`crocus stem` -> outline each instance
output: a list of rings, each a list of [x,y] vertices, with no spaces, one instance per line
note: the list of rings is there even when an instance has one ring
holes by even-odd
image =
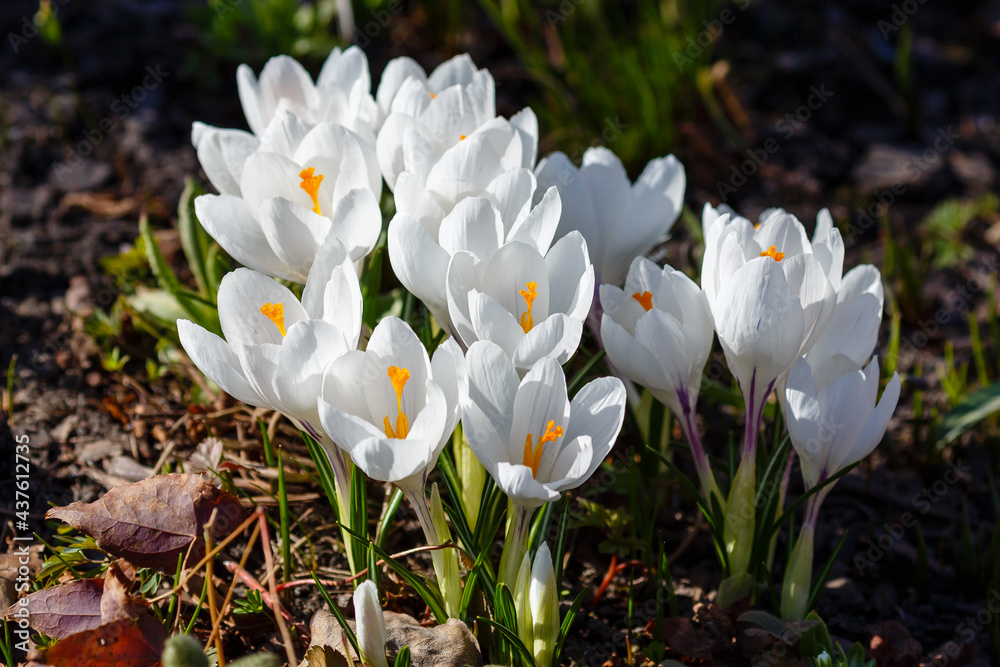
[[[458,615],[458,608],[462,591],[458,571],[457,552],[452,549],[435,550],[431,554],[437,580],[448,615],[454,617]],[[415,511],[429,545],[439,546],[447,541],[436,528],[431,508],[423,489],[423,485],[400,483],[399,487]]]
[[[336,497],[338,517],[342,526],[351,527],[352,488],[351,479],[351,468],[352,464],[346,453],[328,438],[322,435],[306,421],[303,426],[313,439],[320,443],[322,448],[326,452],[334,477],[334,489]],[[346,531],[342,531],[345,549],[351,573],[356,574],[358,570],[354,561],[351,545],[354,538]]]
[[[508,513],[508,520],[501,560],[498,583],[503,583],[513,590],[521,563],[527,548],[527,540],[531,517],[535,511],[535,507],[529,508],[517,503],[510,502]]]
[[[679,420],[683,431],[689,445],[700,482],[702,494],[711,509],[711,498],[713,494],[719,499],[720,506],[724,506],[725,500],[719,489],[702,445],[695,421],[694,410],[687,409]]]

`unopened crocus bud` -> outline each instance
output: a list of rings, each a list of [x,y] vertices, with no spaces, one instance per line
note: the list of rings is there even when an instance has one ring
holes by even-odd
[[[513,591],[514,603],[517,620],[517,633],[518,637],[526,647],[532,647],[534,642],[533,621],[530,603],[530,590],[532,566],[530,553],[525,553],[516,580]]]
[[[462,487],[461,492],[467,522],[471,530],[475,530],[481,504],[482,495],[487,473],[483,466],[476,457],[463,434],[459,431],[454,441],[454,456],[456,460],[456,467]]]
[[[457,618],[461,603],[462,591],[457,551],[453,549],[444,549],[431,552],[439,587],[449,616]],[[452,539],[437,485],[435,482],[431,488],[430,505],[431,518],[440,544],[444,544]]]
[[[718,603],[726,607],[749,594],[749,586],[751,582],[748,572],[753,544],[755,524],[756,461],[752,458],[742,460],[734,479],[725,511],[724,528],[724,541],[729,563],[729,577],[720,584]]]
[[[786,568],[782,589],[781,604],[781,615],[783,619],[794,621],[802,620],[808,612],[808,599],[810,595],[814,545],[814,527],[808,524],[804,524],[794,547]]]
[[[532,652],[536,667],[551,667],[553,654],[560,630],[559,593],[556,583],[551,554],[547,545],[543,543],[537,551],[532,568],[529,589],[529,602],[533,623],[533,637]]]
[[[373,581],[365,580],[355,591],[353,600],[355,609],[356,632],[362,660],[365,664],[375,667],[388,667],[385,651],[386,637],[386,628],[382,610],[378,600],[378,591]]]

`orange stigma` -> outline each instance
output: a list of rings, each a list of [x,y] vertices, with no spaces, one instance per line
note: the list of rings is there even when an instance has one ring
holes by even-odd
[[[653,305],[652,295],[650,291],[635,292],[632,296],[647,312],[652,309]]]
[[[537,473],[539,469],[543,453],[545,443],[550,442],[554,442],[564,434],[563,427],[556,427],[553,420],[548,420],[545,431],[534,448],[532,446],[532,433],[527,434],[525,444],[523,458],[523,465],[527,466],[531,469],[533,478],[537,477]]]
[[[322,214],[319,202],[319,190],[324,177],[323,175],[315,175],[315,170],[312,166],[300,171],[299,175],[301,182],[299,187],[309,195],[313,204],[313,211],[318,214]]]
[[[431,99],[436,99],[437,96],[438,95],[430,91],[429,95]]]
[[[286,329],[284,323],[283,303],[272,303],[268,302],[259,308],[261,313],[276,325],[282,336],[286,336]]]
[[[464,134],[463,134],[461,135],[460,136],[460,141],[465,139],[468,136]]]
[[[537,282],[530,281],[525,284],[527,289],[518,291],[525,300],[526,304],[526,312],[520,317],[520,324],[525,334],[531,331],[534,325],[532,314],[533,303],[537,296]]]
[[[760,257],[770,257],[777,262],[782,261],[785,257],[785,253],[776,251],[775,246],[771,245],[769,249],[760,253]]]
[[[403,410],[402,405],[402,393],[407,382],[410,377],[410,373],[407,369],[394,366],[389,366],[387,373],[396,395],[397,409],[397,416],[395,424],[395,430],[393,429],[388,416],[384,417],[383,423],[386,435],[390,438],[402,439],[407,437],[409,430],[408,419]]]

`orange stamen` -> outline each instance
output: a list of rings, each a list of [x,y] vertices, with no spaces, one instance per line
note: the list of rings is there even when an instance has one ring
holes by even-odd
[[[318,214],[322,214],[319,199],[319,190],[324,177],[323,175],[315,175],[315,170],[312,166],[300,171],[299,175],[301,182],[299,187],[309,195],[313,204],[313,211]]]
[[[635,292],[632,296],[647,312],[651,310],[653,306],[651,291]]]
[[[555,442],[558,438],[563,436],[564,431],[562,427],[555,426],[554,420],[548,420],[545,431],[534,448],[532,446],[532,433],[527,434],[525,444],[523,459],[523,465],[530,467],[533,478],[537,477],[538,472],[544,450],[544,444],[550,442]]]
[[[268,302],[259,308],[260,312],[277,326],[282,336],[286,336],[286,329],[284,323],[283,304],[279,303],[272,303]]]
[[[770,257],[777,262],[782,261],[785,257],[785,253],[776,251],[775,246],[771,245],[769,249],[760,253],[760,257]]]
[[[527,311],[520,317],[520,324],[525,334],[531,331],[534,325],[532,314],[533,303],[537,296],[537,282],[530,281],[525,284],[527,290],[520,290],[519,293],[525,299]]]
[[[402,408],[402,394],[405,387],[406,383],[410,377],[410,373],[407,369],[394,366],[389,366],[387,373],[396,395],[397,405],[397,416],[395,426],[395,430],[393,429],[388,416],[384,417],[383,423],[386,435],[390,438],[402,439],[407,437],[409,430],[408,419]]]

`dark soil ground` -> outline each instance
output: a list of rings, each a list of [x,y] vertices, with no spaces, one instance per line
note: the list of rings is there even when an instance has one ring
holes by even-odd
[[[116,375],[101,368],[102,350],[85,326],[97,309],[110,310],[122,285],[99,262],[132,246],[143,211],[162,229],[168,229],[186,176],[200,174],[188,137],[192,120],[243,127],[234,81],[235,63],[204,59],[199,35],[182,2],[125,0],[66,4],[59,9],[64,41],[54,48],[24,29],[38,3],[14,0],[0,6],[0,134],[0,363],[17,356],[13,420],[0,419],[0,453],[5,471],[13,460],[13,436],[29,435],[32,450],[33,531],[52,533],[40,519],[49,505],[96,498],[111,486],[141,478],[160,466],[163,449],[190,453],[211,429],[238,443],[254,425],[248,414],[190,414],[175,381],[158,388],[138,380],[152,341],[126,325],[116,341],[134,360]],[[681,122],[676,152],[688,169],[688,205],[725,200],[751,219],[768,206],[785,206],[807,224],[824,205],[842,225],[848,249],[845,267],[868,261],[881,264],[887,244],[916,256],[926,250],[916,224],[944,197],[976,197],[995,190],[1000,154],[1000,7],[996,3],[772,2],[752,3],[725,26],[716,49],[731,70],[716,90],[746,147],[735,152],[697,103]],[[996,469],[996,430],[978,433],[954,448],[934,449],[929,415],[947,408],[940,381],[946,340],[953,342],[957,364],[970,361],[969,313],[982,324],[996,307],[983,288],[998,272],[996,216],[977,220],[962,236],[970,251],[955,267],[927,272],[914,297],[887,275],[902,311],[899,371],[907,377],[898,411],[883,445],[869,463],[840,482],[824,506],[816,559],[824,563],[845,530],[850,532],[817,607],[836,637],[867,644],[880,665],[988,665],[991,649],[987,631],[1000,601],[962,558],[961,515],[966,508],[980,562],[985,558],[996,513],[991,471]],[[687,539],[697,520],[692,505],[671,489],[660,517],[682,617],[699,619],[670,624],[670,655],[708,664],[742,664],[761,648],[751,643],[732,644],[733,620],[704,604],[716,587],[717,567],[704,527]],[[565,656],[580,665],[626,664],[627,646],[646,645],[654,605],[626,609],[629,568],[613,580],[602,603],[579,622]],[[459,45],[496,76],[501,113],[519,109],[533,90],[522,69],[484,17],[477,17]],[[432,67],[453,49],[425,36],[409,11],[368,52],[376,76],[390,57],[405,53]],[[585,527],[573,533],[567,579],[574,591],[602,579],[611,559],[598,548],[602,534]],[[684,264],[695,241],[680,223],[665,256],[676,266]],[[896,74],[893,46],[901,35],[913,30],[912,65]],[[297,620],[305,621],[320,602],[303,588],[289,603]],[[707,424],[709,449],[722,456],[728,424]],[[296,509],[316,508],[309,521],[331,521],[311,494]],[[3,541],[14,533],[10,505],[4,504]],[[233,637],[233,646],[262,647],[265,640]],[[920,534],[928,547],[926,568],[918,562]],[[13,498],[12,479],[0,478],[4,498]],[[998,350],[987,344],[988,361],[996,369]],[[912,405],[918,392],[924,408],[917,415]]]

